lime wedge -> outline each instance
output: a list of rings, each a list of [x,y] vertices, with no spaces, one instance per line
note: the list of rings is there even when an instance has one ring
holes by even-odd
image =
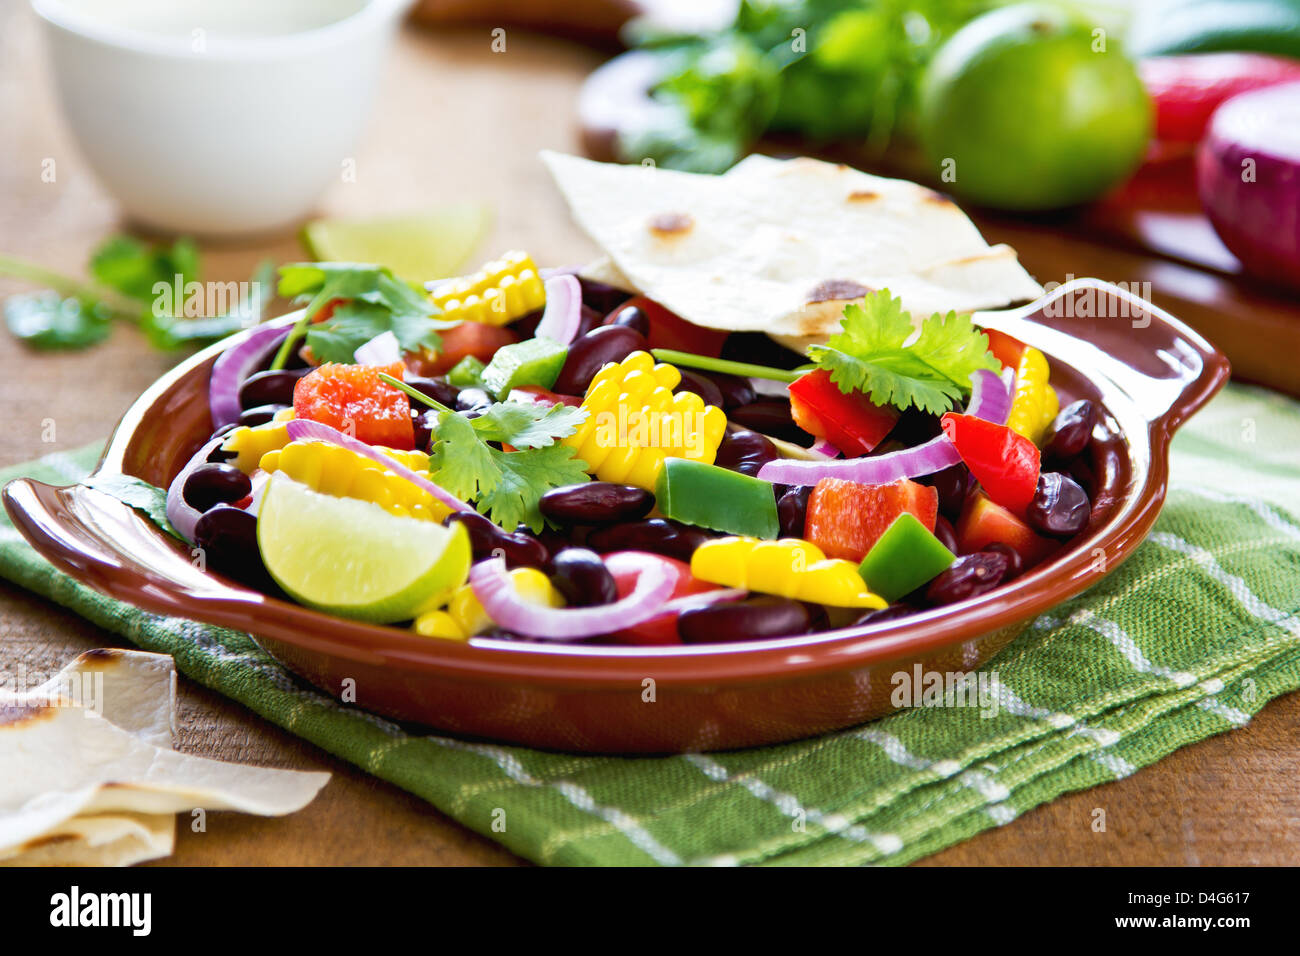
[[[436,607],[449,592],[466,581],[471,561],[471,548],[465,528],[459,522],[449,526],[393,515],[370,502],[321,494],[278,473],[271,476],[262,498],[257,525],[258,546],[268,571],[286,592],[303,604],[338,615],[382,623],[409,620],[426,607]]]
[[[303,228],[302,239],[311,257],[323,261],[374,263],[388,267],[400,277],[416,283],[454,276],[474,252],[490,225],[491,216],[487,206],[468,202],[448,205],[426,213],[367,219],[323,219],[310,222]]]

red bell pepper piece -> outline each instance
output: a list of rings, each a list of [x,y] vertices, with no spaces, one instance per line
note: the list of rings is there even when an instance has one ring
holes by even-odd
[[[645,646],[677,645],[682,643],[677,630],[678,613],[665,613],[633,626],[611,633],[608,637],[617,644]],[[656,555],[657,559],[671,566],[679,574],[669,600],[719,589],[718,585],[696,579],[690,572],[689,564],[669,557]],[[640,573],[613,574],[619,599],[631,593],[637,582]]]
[[[954,445],[973,475],[992,500],[1018,515],[1022,515],[1035,494],[1040,470],[1040,452],[1034,443],[1005,426],[967,415],[949,412],[943,415],[941,421],[943,432]]]
[[[519,341],[519,335],[507,328],[474,321],[463,321],[457,325],[439,332],[441,347],[437,352],[419,351],[406,355],[406,364],[413,374],[421,376],[443,375],[470,354],[484,363],[489,363],[499,348]]]
[[[994,542],[1005,544],[1020,555],[1026,569],[1041,561],[1058,547],[1055,542],[1038,535],[1026,524],[1005,508],[993,502],[983,493],[977,491],[970,496],[957,523],[956,531],[958,550],[963,555],[982,550]]]
[[[932,533],[935,527],[938,508],[938,495],[936,489],[905,479],[882,485],[869,485],[837,479],[823,479],[817,483],[809,497],[803,537],[817,545],[829,558],[841,558],[860,562],[894,521],[905,511],[910,512]]]
[[[985,329],[989,342],[989,349],[1005,368],[1017,369],[1025,348],[1023,343],[1009,335],[992,329]]]
[[[900,415],[895,408],[874,404],[865,394],[855,391],[846,394],[833,382],[828,371],[817,369],[802,376],[789,386],[791,409],[795,423],[810,434],[828,441],[850,458],[860,456],[873,450],[893,428]]]

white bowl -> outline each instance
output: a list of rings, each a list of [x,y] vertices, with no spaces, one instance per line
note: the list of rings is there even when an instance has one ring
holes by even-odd
[[[32,0],[32,7],[42,20],[64,115],[88,163],[131,218],[162,231],[218,235],[247,234],[282,229],[303,219],[328,184],[345,178],[394,34],[412,0]]]

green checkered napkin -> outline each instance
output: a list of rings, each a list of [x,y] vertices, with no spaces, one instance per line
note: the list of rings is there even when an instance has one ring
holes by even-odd
[[[842,733],[764,749],[662,758],[621,758],[555,754],[422,734],[340,704],[300,684],[241,633],[141,612],[82,587],[38,558],[7,523],[0,525],[0,574],[147,649],[171,654],[186,675],[237,700],[269,720],[374,774],[425,798],[440,810],[531,860],[549,864],[819,864],[906,863],[1003,823],[1054,797],[1122,777],[1187,744],[1242,725],[1270,699],[1300,686],[1300,521],[1291,510],[1300,487],[1300,406],[1270,393],[1233,386],[1182,430],[1176,441],[1172,491],[1155,531],[1127,563],[1090,592],[1041,618],[984,669],[996,673],[997,715],[983,718],[978,708],[915,708]],[[97,456],[90,448],[48,457],[3,473],[68,483],[85,474]]]

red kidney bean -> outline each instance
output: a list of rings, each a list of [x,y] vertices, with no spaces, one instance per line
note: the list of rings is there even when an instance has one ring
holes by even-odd
[[[287,406],[292,404],[294,389],[298,380],[308,372],[308,368],[256,372],[248,377],[239,388],[238,397],[241,408],[246,410],[259,406],[272,404]]]
[[[938,505],[940,513],[953,520],[959,517],[965,503],[969,487],[969,470],[965,464],[960,462],[938,472],[916,478],[917,482],[934,487],[938,495]]]
[[[714,465],[751,476],[756,475],[763,465],[779,457],[775,445],[765,436],[757,432],[744,429],[727,429],[717,450]]]
[[[1008,571],[1008,561],[1005,555],[988,551],[983,551],[957,557],[956,561],[932,580],[925,591],[926,600],[933,605],[943,605],[958,602],[987,592],[1000,584]]]
[[[934,533],[936,538],[952,553],[956,554],[958,549],[955,530],[951,522],[943,514],[936,516],[936,523]]]
[[[455,403],[455,409],[465,413],[465,417],[470,418],[480,417],[493,403],[492,398],[484,389],[473,387],[460,390]]]
[[[508,568],[524,567],[545,568],[550,557],[548,549],[535,537],[530,534],[506,531],[478,512],[455,511],[444,520],[444,525],[458,522],[464,525],[469,535],[473,557],[475,561],[493,557],[503,557]]]
[[[677,622],[678,634],[685,643],[695,644],[743,641],[802,634],[808,631],[810,623],[808,611],[801,602],[784,598],[765,596],[727,603],[721,603],[682,611]]]
[[[1019,576],[1023,571],[1024,562],[1020,554],[1008,545],[1002,542],[992,542],[981,550],[1002,555],[1007,559],[1008,565],[1003,581],[1009,581]]]
[[[1096,407],[1092,401],[1084,399],[1075,402],[1060,411],[1050,427],[1043,444],[1043,460],[1064,463],[1081,454],[1089,445],[1097,417]]]
[[[569,349],[566,359],[552,390],[561,394],[583,395],[594,376],[607,363],[620,361],[635,351],[649,351],[649,345],[646,337],[628,326],[608,325],[596,328],[577,339]]]
[[[624,326],[633,329],[643,336],[648,337],[650,333],[650,322],[645,312],[637,306],[631,305],[624,305],[616,308],[607,315],[604,324]]]
[[[594,310],[606,317],[632,296],[627,292],[605,283],[579,276],[582,302],[585,306]]]
[[[728,418],[737,425],[781,439],[806,446],[811,444],[813,438],[797,426],[793,420],[789,402],[781,399],[762,399],[731,409],[728,413]]]
[[[519,336],[520,340],[534,337],[538,326],[544,313],[544,309],[538,309],[508,323],[508,328]]]
[[[428,452],[431,447],[433,434],[438,423],[438,418],[441,413],[434,409],[427,409],[423,411],[417,411],[413,408],[413,428],[414,448]]]
[[[276,414],[291,406],[285,404],[268,404],[246,409],[240,413],[239,424],[251,427],[269,422]]]
[[[444,377],[408,377],[404,379],[405,384],[440,403],[451,408],[456,408],[459,395],[461,390],[448,382]],[[417,400],[412,400],[412,407],[422,409],[428,408]]]
[[[211,450],[208,455],[206,460],[209,462],[226,462],[238,456],[236,452],[224,450],[219,444]],[[237,422],[225,425],[213,432],[211,438],[214,439],[226,436],[240,426]]]
[[[913,447],[942,434],[939,417],[931,413],[922,411],[914,407],[903,412],[886,438],[897,441],[907,447]]]
[[[195,526],[195,543],[201,549],[206,567],[226,575],[244,584],[272,594],[278,594],[279,590],[262,562],[256,538],[257,518],[249,512],[226,505],[219,505],[201,515]]]
[[[893,603],[884,608],[868,610],[857,618],[853,623],[853,627],[879,624],[905,617],[917,613],[918,608],[905,603]]]
[[[1091,504],[1087,494],[1080,485],[1071,478],[1058,472],[1047,472],[1040,475],[1035,494],[1025,512],[1026,521],[1032,528],[1044,534],[1060,537],[1075,535],[1087,525],[1091,511]]]
[[[201,512],[207,511],[215,506],[240,500],[251,493],[251,479],[237,468],[229,464],[211,462],[196,467],[186,479],[182,488],[183,499],[192,507]]]
[[[802,538],[804,534],[808,501],[813,488],[809,486],[793,486],[783,493],[778,500],[777,505],[780,533],[782,537]]]
[[[541,512],[546,518],[563,525],[600,525],[637,520],[644,517],[654,507],[655,498],[652,492],[635,486],[598,481],[553,488],[542,495],[539,504]]]
[[[549,567],[551,581],[564,597],[568,605],[578,607],[595,606],[613,603],[618,597],[615,580],[599,555],[587,548],[569,547],[561,550],[552,556]]]
[[[706,377],[689,369],[680,369],[681,381],[674,391],[679,392],[686,391],[695,393],[708,405],[723,407],[723,395],[715,383]]]
[[[646,551],[688,561],[696,548],[716,536],[704,530],[666,519],[655,518],[640,521],[618,524],[592,530],[587,538],[587,546],[600,553],[628,550]]]
[[[757,394],[753,386],[748,379],[740,376],[723,373],[711,372],[707,373],[697,372],[696,374],[712,381],[719,391],[722,397],[722,407],[727,410],[752,403],[757,400]]]

